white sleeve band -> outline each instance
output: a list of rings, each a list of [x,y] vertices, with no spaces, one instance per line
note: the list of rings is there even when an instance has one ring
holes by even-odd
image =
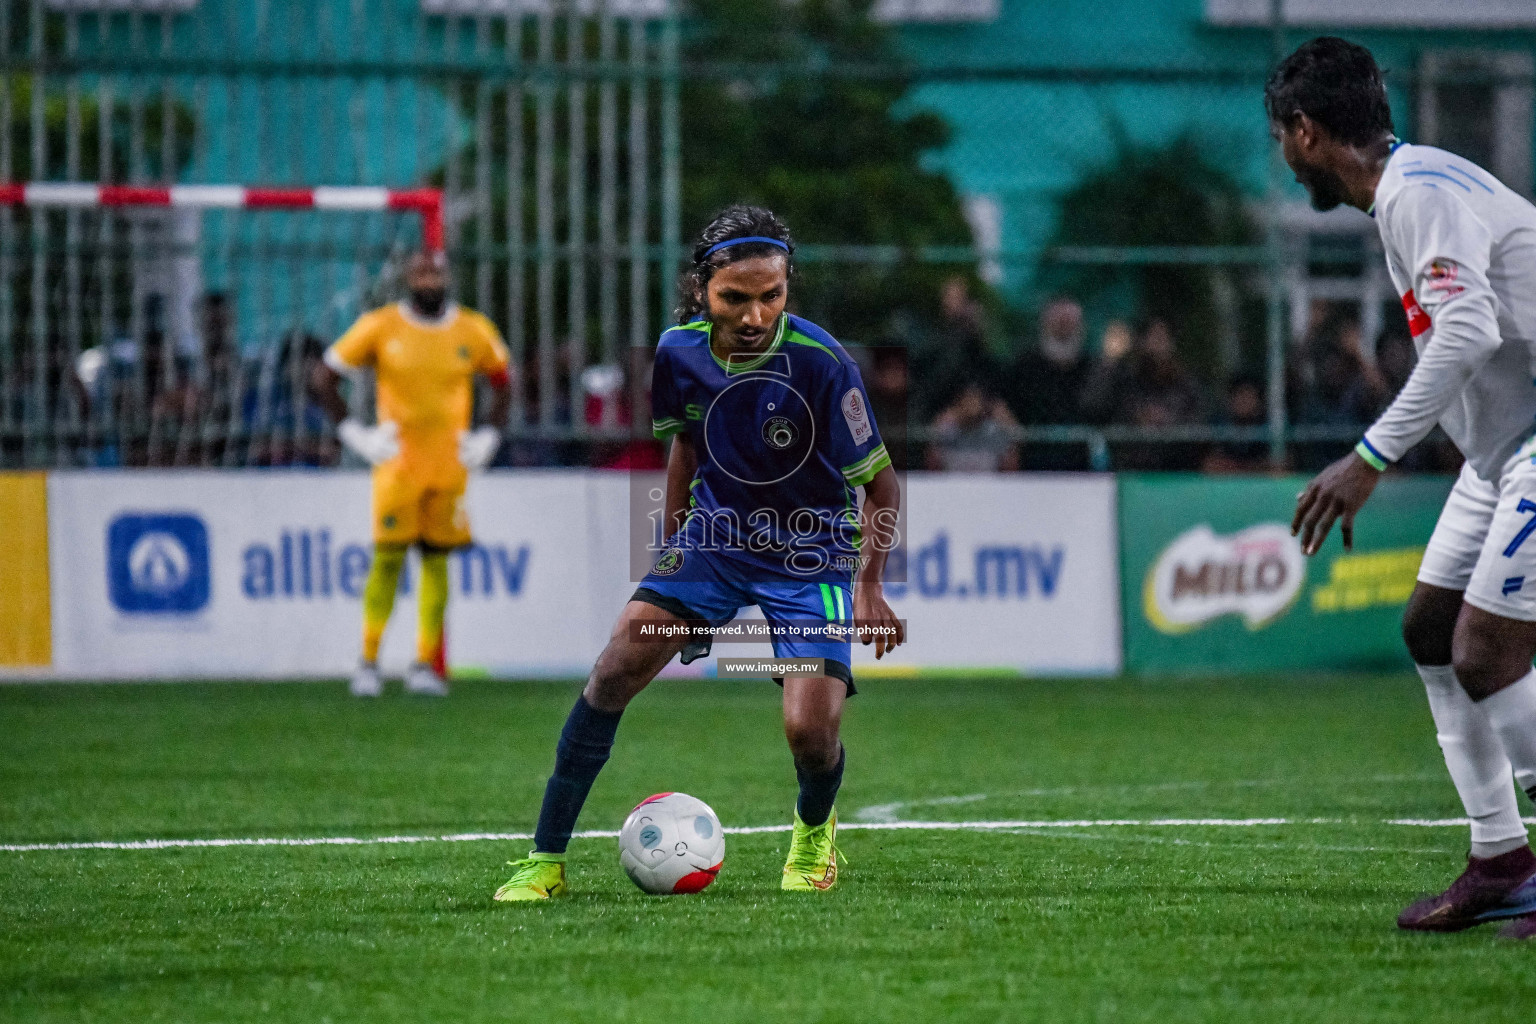
[[[361,372],[362,368],[351,365],[341,358],[333,345],[325,350],[322,358],[326,366],[338,374],[344,376],[355,376]]]

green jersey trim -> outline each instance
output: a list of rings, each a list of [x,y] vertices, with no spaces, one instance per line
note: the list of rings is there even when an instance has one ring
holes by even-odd
[[[715,352],[712,345],[712,325],[704,324],[704,330],[709,339],[708,346],[711,356],[728,375],[733,375],[751,371],[763,365],[781,346],[788,331],[788,314],[781,314],[773,340],[765,350],[749,360],[728,362],[722,359]]]
[[[886,448],[882,442],[864,458],[851,466],[841,468],[847,484],[855,487],[864,485],[874,478],[880,471],[891,466],[892,462]]]
[[[682,431],[685,425],[681,419],[673,418],[665,418],[658,420],[653,419],[652,424],[653,437],[664,440]]]
[[[835,353],[825,345],[814,339],[797,331],[790,330],[787,340],[792,343],[802,345],[820,350],[835,360],[837,357]]]
[[[1357,444],[1355,451],[1364,461],[1378,471],[1385,471],[1389,465],[1370,445],[1368,441],[1362,440]]]

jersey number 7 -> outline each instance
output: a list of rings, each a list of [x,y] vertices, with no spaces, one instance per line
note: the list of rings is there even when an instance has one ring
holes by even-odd
[[[1533,515],[1532,519],[1525,524],[1513,538],[1503,552],[1503,557],[1512,557],[1515,552],[1529,537],[1536,528],[1536,515]],[[1536,503],[1526,498],[1521,498],[1516,509],[1518,513],[1536,513]]]

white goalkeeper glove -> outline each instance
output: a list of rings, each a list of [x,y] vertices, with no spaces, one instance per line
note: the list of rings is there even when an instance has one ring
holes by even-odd
[[[459,455],[461,463],[465,469],[472,472],[484,469],[491,461],[500,445],[501,435],[497,428],[490,426],[483,426],[474,430],[461,432],[459,436]]]
[[[398,426],[394,423],[386,421],[374,427],[367,426],[354,419],[346,418],[337,426],[337,436],[345,446],[374,467],[387,462],[399,455],[400,449]]]

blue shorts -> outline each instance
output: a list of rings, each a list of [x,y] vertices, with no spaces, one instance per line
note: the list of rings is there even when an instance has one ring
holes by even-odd
[[[715,627],[731,622],[741,608],[757,604],[773,631],[772,645],[776,658],[824,658],[826,674],[847,683],[849,696],[856,692],[851,675],[851,632],[853,609],[851,591],[846,583],[810,582],[791,579],[764,581],[760,569],[750,570],[756,580],[746,580],[727,556],[711,551],[679,547],[666,549],[654,570],[642,580],[632,599],[658,606],[689,622],[702,622]],[[830,637],[814,635],[828,624],[843,626]]]

